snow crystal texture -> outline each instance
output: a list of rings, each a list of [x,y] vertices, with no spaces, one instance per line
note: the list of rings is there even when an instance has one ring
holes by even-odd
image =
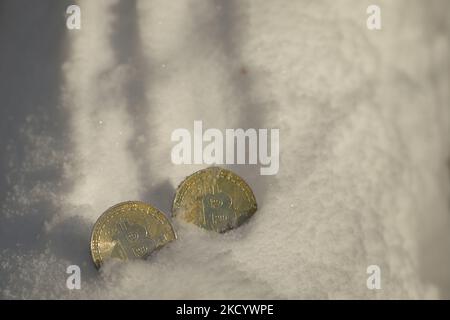
[[[297,298],[308,299],[435,298],[450,297],[449,130],[449,2],[445,0],[422,1],[390,0],[377,1],[382,11],[382,30],[372,32],[366,28],[366,9],[373,1],[348,0],[294,1],[220,0],[144,1],[75,1],[81,8],[82,30],[65,29],[65,8],[74,1],[2,1],[0,8],[0,91],[1,205],[0,228],[0,297],[6,299],[29,298],[140,298]],[[90,232],[94,222],[105,209],[123,200],[141,200],[151,203],[169,215],[175,188],[184,177],[205,166],[171,164],[171,132],[178,128],[192,129],[194,120],[202,120],[206,128],[280,128],[280,172],[273,176],[261,176],[257,165],[228,165],[252,185],[260,209],[246,225],[225,234],[211,233],[174,219],[179,238],[146,261],[106,264],[99,272],[94,268],[89,251]],[[366,268],[374,263],[382,269],[382,290],[368,290]],[[81,290],[66,289],[66,267],[73,264],[81,266]]]

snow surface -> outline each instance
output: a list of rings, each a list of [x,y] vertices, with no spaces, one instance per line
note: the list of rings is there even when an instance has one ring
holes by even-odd
[[[445,0],[423,1],[376,1],[382,8],[382,31],[369,31],[366,27],[366,7],[374,1],[298,1],[214,0],[150,1],[77,1],[82,11],[82,30],[70,31],[65,28],[65,8],[74,1],[3,1],[0,5],[0,95],[2,99],[0,123],[1,170],[0,263],[0,298],[293,298],[421,298],[450,297],[449,52],[449,2]],[[92,265],[89,249],[91,226],[103,211],[121,201],[134,199],[149,202],[169,214],[175,188],[184,177],[205,166],[171,164],[171,132],[178,127],[192,129],[194,120],[202,120],[206,128],[280,128],[280,172],[274,176],[259,176],[259,166],[229,165],[253,187],[260,209],[246,225],[226,234],[214,234],[175,220],[179,239],[145,261],[106,264],[99,273]],[[81,290],[66,289],[66,267],[72,264],[80,265],[82,274]],[[373,263],[382,269],[382,290],[368,290],[366,268]]]

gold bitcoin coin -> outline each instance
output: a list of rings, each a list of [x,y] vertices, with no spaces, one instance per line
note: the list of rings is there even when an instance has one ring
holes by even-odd
[[[93,228],[91,239],[91,252],[95,265],[99,268],[106,259],[115,258],[122,260],[141,259],[145,259],[155,250],[160,248],[169,242],[176,239],[176,235],[171,224],[164,214],[157,209],[145,203],[137,201],[128,201],[116,205],[110,208],[100,216]]]
[[[180,185],[177,190],[172,209],[172,214],[206,229],[222,232],[238,227],[254,214],[257,209],[257,205],[255,197],[251,189],[245,181],[237,175],[228,170],[217,167],[212,167],[199,171],[186,178]]]

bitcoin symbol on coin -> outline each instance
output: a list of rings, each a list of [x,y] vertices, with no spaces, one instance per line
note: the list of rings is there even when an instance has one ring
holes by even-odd
[[[112,252],[111,257],[118,257],[123,259],[130,258],[145,258],[155,247],[155,243],[148,235],[146,228],[137,224],[130,223],[130,222],[126,220],[118,223],[117,226],[117,232],[113,235],[112,239],[117,242]]]
[[[171,241],[176,239],[176,235],[169,221],[161,211],[143,202],[135,201],[124,202],[112,207],[102,214],[95,224],[93,230],[91,240],[91,252],[93,260],[97,267],[100,267],[103,262],[110,258],[116,258],[121,260],[138,259],[142,259],[146,258],[155,250],[160,248]]]
[[[231,226],[235,218],[235,215],[232,206],[232,201],[230,197],[226,194],[221,192],[214,194],[207,194],[203,197],[202,201],[203,205],[203,212],[206,222],[208,229],[215,229],[224,230]]]
[[[174,216],[179,216],[186,221],[193,223],[203,228],[220,232],[224,232],[230,229],[236,228],[253,215],[257,208],[256,200],[252,191],[246,182],[237,175],[230,171],[217,167],[211,167],[199,171],[188,177],[182,182],[178,188],[173,205],[172,212]]]

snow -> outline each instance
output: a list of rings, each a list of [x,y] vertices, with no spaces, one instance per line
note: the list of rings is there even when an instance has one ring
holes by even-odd
[[[1,139],[0,298],[17,298],[195,298],[440,298],[450,297],[449,69],[448,1],[378,1],[382,11],[382,31],[369,31],[365,26],[368,1],[193,1],[101,1],[77,1],[82,13],[82,30],[66,30],[64,11],[70,2],[41,1],[30,10],[23,10],[21,1],[5,1],[0,12],[0,95],[3,99],[0,121]],[[108,207],[125,200],[148,201],[169,215],[175,189],[186,176],[206,166],[196,165],[173,165],[170,160],[172,130],[193,127],[194,120],[202,120],[206,128],[280,128],[280,171],[275,176],[261,176],[257,165],[228,165],[253,187],[259,209],[248,223],[226,234],[211,233],[174,219],[179,239],[144,261],[106,264],[99,273],[94,267],[88,250],[92,224]],[[81,266],[81,290],[66,289],[66,268],[73,263]],[[374,263],[382,269],[382,290],[368,290],[366,268]]]

